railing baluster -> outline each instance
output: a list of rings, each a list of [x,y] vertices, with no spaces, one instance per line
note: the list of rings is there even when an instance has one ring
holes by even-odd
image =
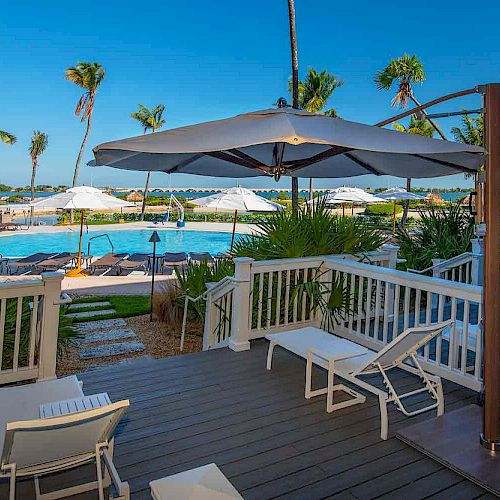
[[[396,285],[395,288],[394,296],[393,317],[393,323],[392,340],[393,340],[398,336],[399,328],[399,317],[400,295],[400,285]]]
[[[411,291],[411,287],[407,286],[406,285],[404,293],[403,310],[403,330],[406,330],[409,326],[410,301]]]
[[[443,294],[439,294],[438,303],[438,307],[437,322],[442,322],[444,314],[444,302],[445,302]],[[436,339],[436,361],[438,365],[442,365],[441,353],[442,347],[442,337],[440,334]]]
[[[290,289],[290,276],[291,272],[289,268],[286,272],[285,292],[285,296],[284,323],[286,325],[288,325],[289,321],[289,311]]]
[[[476,343],[475,366],[474,375],[477,380],[481,380],[481,371],[482,351],[483,342],[482,344],[482,338],[484,331],[483,327],[482,314],[482,302],[478,302],[478,319],[477,330]]]
[[[301,321],[305,321],[306,317],[307,296],[306,292],[304,291],[302,295],[302,304],[301,317]],[[310,269],[306,268],[303,271],[304,276],[303,277],[303,284],[307,283],[309,270]]]
[[[387,343],[388,335],[389,311],[390,298],[391,290],[390,283],[386,281],[384,291],[384,307],[383,328],[382,341],[384,344]]]
[[[420,325],[421,304],[421,291],[418,287],[415,291],[415,306],[414,323],[414,327],[419,327]]]
[[[29,360],[28,364],[29,368],[35,368],[35,348],[37,332],[38,308],[39,298],[36,294],[33,298],[33,307],[31,315],[30,329],[29,352]]]
[[[371,313],[371,308],[372,286],[372,278],[368,278],[367,283],[366,299],[365,318],[365,331],[364,335],[368,337],[370,336]]]
[[[281,305],[282,283],[282,272],[280,269],[278,272],[277,287],[276,298],[277,296],[276,303],[275,325],[275,326],[279,326],[280,325],[281,317]]]
[[[431,324],[432,316],[432,306],[434,298],[434,294],[432,292],[428,291],[427,290],[426,299],[426,307],[425,322],[425,326],[427,326]],[[430,350],[430,346],[428,342],[424,348],[424,359],[429,362]]]
[[[356,277],[354,274],[349,274],[350,278],[350,287],[349,310],[349,315],[348,328],[351,332],[353,328],[354,310],[355,291]]]
[[[376,280],[375,302],[374,321],[374,331],[373,338],[378,341],[379,341],[378,330],[379,332],[380,312],[381,288],[381,284],[380,280]]]
[[[460,369],[465,376],[467,369],[467,360],[469,340],[469,324],[470,308],[469,301],[465,299],[464,303],[463,316],[463,326],[461,346],[462,347],[461,356],[461,364]],[[477,336],[479,336],[479,327],[478,329]]]
[[[264,280],[264,273],[259,273],[259,285],[258,306],[257,327],[257,329],[261,329],[262,321],[263,298]]]
[[[15,327],[15,335],[13,355],[12,371],[14,372],[18,370],[19,357],[20,341],[20,336],[22,320],[23,297],[18,297],[17,302],[16,322]]]
[[[266,328],[269,329],[271,324],[272,316],[272,310],[273,288],[273,277],[274,273],[271,271],[269,274],[267,294],[266,315],[267,313],[266,322]]]
[[[457,368],[457,362],[458,350],[459,346],[458,331],[455,322],[450,328],[449,348],[448,359],[448,366],[451,370]],[[457,301],[456,297],[452,297],[451,311],[451,315],[450,319],[456,321],[457,317]]]
[[[361,333],[361,323],[363,311],[363,304],[364,282],[364,277],[360,275],[359,277],[358,275],[358,297],[357,312],[356,333],[360,335]]]
[[[293,323],[297,323],[298,311],[298,306],[299,294],[295,292],[297,286],[299,282],[299,269],[295,269],[294,272],[294,280],[293,278],[294,286],[294,293],[293,310],[293,314],[292,319]]]

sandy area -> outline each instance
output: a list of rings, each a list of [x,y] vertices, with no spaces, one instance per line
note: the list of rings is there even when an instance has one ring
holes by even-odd
[[[172,329],[168,324],[156,321],[150,322],[148,315],[125,319],[129,326],[143,343],[146,351],[105,358],[98,360],[80,360],[76,346],[69,347],[58,357],[57,366],[57,375],[61,376],[81,372],[90,367],[119,362],[123,360],[143,356],[150,356],[156,358],[164,358],[170,356],[200,351],[202,347],[202,324],[188,324],[185,338],[184,349],[182,353],[179,349],[180,339],[180,332],[178,328]]]

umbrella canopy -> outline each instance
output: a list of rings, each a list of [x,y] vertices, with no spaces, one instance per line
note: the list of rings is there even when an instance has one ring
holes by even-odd
[[[406,191],[408,190],[401,188],[391,188],[376,195],[380,198],[387,201],[410,200],[421,200],[425,197]]]
[[[103,165],[129,170],[160,171],[168,173],[183,173],[224,177],[248,177],[270,175],[277,179],[282,175],[292,175],[296,177],[323,178],[349,177],[366,174],[419,178],[448,175],[460,172],[474,173],[484,162],[484,149],[480,147],[433,139],[335,118],[286,107],[252,112],[225,119],[203,123],[101,144],[94,148],[95,160],[90,164]]]
[[[350,202],[351,203],[379,203],[385,201],[378,197],[374,196],[359,188],[343,187],[338,188],[328,192],[325,197],[325,204],[331,204],[335,203],[338,204]]]
[[[71,209],[85,209],[94,210],[111,209],[132,206],[131,203],[109,195],[105,194],[99,189],[87,186],[81,186],[68,189],[65,191],[43,199],[32,202],[31,206],[38,208]]]
[[[241,211],[276,211],[283,210],[282,206],[257,195],[251,190],[240,187],[234,187],[213,195],[208,196],[195,199],[189,201],[194,205],[217,209],[227,209]]]

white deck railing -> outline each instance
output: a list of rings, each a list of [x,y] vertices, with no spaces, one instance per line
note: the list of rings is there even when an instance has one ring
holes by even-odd
[[[0,283],[0,385],[26,380],[39,380],[55,377],[56,369],[57,343],[62,274],[58,273],[43,273],[40,279],[28,280],[14,280]]]
[[[219,287],[207,302],[207,316],[204,347],[209,348],[227,345],[235,351],[250,349],[250,340],[263,337],[267,334],[301,327],[307,325],[319,326],[325,324],[319,310],[312,308],[306,295],[300,297],[293,291],[297,283],[321,280],[326,290],[336,280],[347,288],[350,302],[349,313],[332,328],[335,333],[375,350],[380,349],[408,327],[428,324],[448,319],[455,320],[454,326],[428,345],[421,352],[422,363],[431,372],[475,390],[480,390],[482,382],[481,378],[482,340],[480,323],[482,287],[425,276],[395,270],[397,247],[385,261],[372,256],[370,265],[352,256],[331,256],[256,262],[247,258],[235,259],[235,277]],[[211,332],[224,332],[216,338]]]

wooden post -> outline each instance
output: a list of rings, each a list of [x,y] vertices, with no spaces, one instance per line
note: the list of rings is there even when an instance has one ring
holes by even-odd
[[[230,251],[232,251],[234,243],[236,226],[237,222],[237,218],[238,210],[235,210],[234,214],[232,232],[231,243],[230,247]]]
[[[246,257],[234,258],[235,268],[235,274],[236,286],[233,292],[233,298],[231,316],[231,334],[229,340],[229,348],[238,352],[250,349],[249,334],[251,310],[250,305],[251,279],[251,266],[254,259]]]
[[[59,322],[59,304],[61,292],[61,284],[64,274],[55,272],[41,273],[44,286],[41,326],[39,345],[38,370],[39,374],[37,379],[41,380],[54,378],[56,374],[57,345]]]
[[[481,435],[481,443],[490,450],[495,451],[500,449],[499,423],[500,419],[500,272],[499,264],[500,260],[500,84],[486,84],[485,89],[484,105],[485,109],[485,144],[488,154],[486,162],[486,178],[484,208],[485,212],[486,229],[484,255],[484,281],[483,294],[484,376],[485,401],[483,416],[483,431]]]

